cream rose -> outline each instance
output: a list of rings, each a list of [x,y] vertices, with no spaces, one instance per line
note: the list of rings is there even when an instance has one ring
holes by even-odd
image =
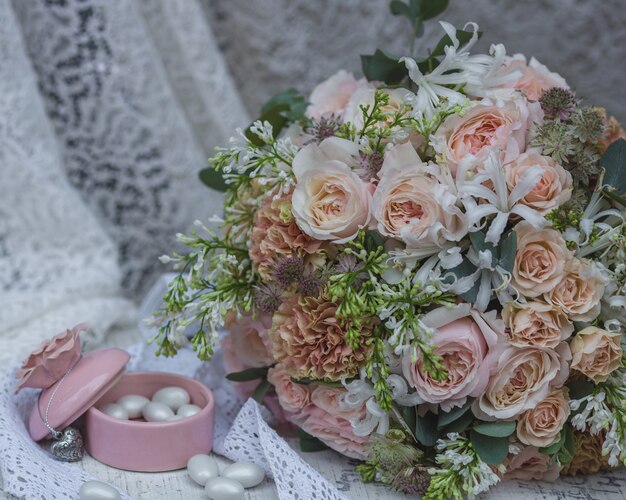
[[[509,341],[512,345],[521,346],[534,346],[554,348],[562,341],[570,337],[574,330],[572,323],[568,320],[567,315],[560,309],[542,302],[531,301],[526,303],[520,303],[508,302],[504,308],[502,314],[509,336]]]
[[[394,147],[387,153],[380,174],[380,181],[372,199],[372,213],[378,225],[379,232],[384,235],[400,239],[406,243],[409,248],[441,247],[448,241],[458,241],[467,234],[468,228],[467,218],[457,205],[457,198],[439,181],[427,175],[425,170],[427,166],[420,159],[410,143],[405,143]]]
[[[513,278],[513,284],[520,293],[527,297],[536,297],[553,289],[565,277],[565,266],[572,257],[571,253],[567,248],[566,243],[560,233],[550,228],[546,228],[538,231],[529,223],[523,221],[514,226],[517,238],[517,250],[512,274]]]
[[[360,82],[355,79],[352,73],[341,70],[334,75],[317,85],[312,92],[309,98],[309,105],[306,111],[307,116],[314,119],[318,119],[334,115],[341,118],[352,96],[360,86],[365,84],[364,79]]]
[[[506,101],[496,102],[486,99],[477,103],[462,116],[455,114],[446,119],[442,125],[433,136],[432,143],[437,153],[443,155],[454,176],[461,161],[473,156],[477,163],[484,162],[492,151],[497,151],[501,154],[503,163],[508,163],[514,160],[526,149],[528,127],[532,124],[531,111],[527,102],[520,95]]]
[[[540,212],[543,216],[553,209],[566,203],[571,198],[573,181],[571,174],[551,158],[534,153],[524,153],[515,160],[505,167],[508,188],[512,192],[526,172],[535,166],[543,168],[543,174],[541,179],[529,193],[519,200],[520,203]]]
[[[572,357],[567,343],[563,342],[556,349],[533,347],[520,347],[509,346],[500,355],[498,359],[495,374],[491,379],[484,394],[474,402],[474,408],[476,415],[494,419],[510,419],[535,406],[541,401],[546,398],[553,388],[562,386],[568,375],[568,362]]]
[[[528,64],[524,55],[520,54],[516,54],[505,63],[504,71],[508,72],[515,70],[519,72],[519,78],[511,83],[507,84],[507,88],[511,86],[523,92],[528,99],[532,101],[538,101],[543,91],[554,87],[565,88],[569,88],[565,80],[558,74],[549,70],[548,68],[533,57]]]
[[[534,407],[523,413],[517,423],[517,437],[522,443],[538,447],[546,447],[558,440],[561,432],[570,414],[568,399],[565,389],[556,389]]]
[[[611,332],[592,326],[590,326],[580,331],[571,341],[570,346],[572,353],[572,368],[582,373],[596,383],[605,381],[612,372],[622,366],[622,349],[620,344],[621,336],[621,332]]]
[[[268,371],[267,380],[274,386],[280,406],[287,412],[296,412],[301,410],[307,406],[311,401],[310,395],[311,391],[308,385],[300,384],[293,382],[289,373],[281,363],[279,363]]]
[[[437,330],[432,339],[435,354],[441,357],[447,372],[447,378],[442,381],[434,380],[423,368],[423,360],[419,357],[415,363],[410,350],[405,351],[402,357],[402,371],[409,385],[415,389],[418,396],[425,402],[439,404],[444,411],[449,411],[452,407],[464,404],[467,397],[478,397],[484,392],[497,360],[495,352],[499,339],[503,339],[503,323],[495,319],[495,314],[482,314],[470,308],[469,304],[461,304],[451,309],[446,307],[437,309],[425,315],[423,321],[427,325]]]
[[[297,181],[292,197],[292,212],[298,226],[304,233],[318,240],[333,240],[337,243],[344,243],[354,238],[359,230],[368,225],[370,218],[370,205],[373,188],[369,183],[363,182],[351,167],[355,166],[359,150],[356,144],[347,140],[333,137],[324,140],[319,145],[310,144],[299,151],[293,160],[293,170]]]
[[[600,312],[601,306],[600,302],[605,290],[606,281],[599,270],[592,262],[579,259],[572,259],[567,265],[565,275],[555,287],[544,295],[547,302],[561,308],[573,321],[591,321],[597,317]]]
[[[364,126],[362,106],[369,106],[369,110],[374,106],[376,89],[369,84],[368,86],[361,86],[352,96],[346,107],[344,118],[344,122],[350,122],[359,130]],[[401,110],[407,96],[411,95],[411,92],[402,88],[386,89],[384,91],[389,97],[388,103],[381,107],[381,111],[388,117],[384,121],[387,125],[391,124],[394,114]]]

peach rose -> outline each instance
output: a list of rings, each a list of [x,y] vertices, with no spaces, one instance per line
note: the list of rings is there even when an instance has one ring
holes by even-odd
[[[513,99],[494,103],[488,99],[478,102],[463,115],[454,114],[447,118],[434,135],[432,139],[433,146],[438,154],[443,155],[452,174],[455,175],[459,163],[469,157],[473,157],[478,164],[484,162],[492,151],[500,152],[503,163],[509,163],[514,160],[526,149],[527,135],[528,129],[532,123],[531,111],[525,100],[519,96]]]
[[[512,281],[517,290],[526,297],[536,297],[553,289],[564,278],[566,263],[572,258],[572,254],[567,248],[566,243],[560,233],[550,228],[538,230],[528,223],[523,221],[514,226],[517,238],[517,247],[512,276]]]
[[[556,389],[534,407],[523,413],[517,423],[517,437],[522,443],[538,447],[547,447],[559,439],[560,433],[564,426],[570,414],[568,399],[565,389]]]
[[[543,174],[541,179],[530,192],[520,199],[519,203],[528,206],[544,215],[567,202],[571,198],[573,181],[571,174],[551,158],[534,153],[524,153],[506,167],[506,179],[510,193],[514,190],[520,180],[527,171],[535,166],[543,168]]]
[[[350,409],[345,408],[340,401],[345,389],[331,388],[323,386],[316,386],[311,393],[311,403],[300,412],[292,417],[295,423],[300,426],[306,432],[319,439],[328,446],[342,454],[352,458],[361,459],[367,458],[367,445],[370,438],[355,435],[350,422],[351,419],[363,419],[365,411],[365,407]]]
[[[592,326],[590,326],[580,331],[571,341],[570,346],[572,353],[572,362],[571,367],[585,375],[596,383],[605,381],[611,373],[622,366],[621,332],[611,332]]]
[[[462,406],[468,397],[477,397],[483,394],[496,363],[497,356],[494,352],[499,338],[503,337],[503,325],[488,314],[482,314],[474,310],[470,310],[469,304],[460,304],[453,308],[440,308],[425,315],[423,320],[426,325],[436,329],[432,342],[434,346],[434,354],[441,356],[443,364],[447,372],[447,378],[442,381],[434,380],[423,368],[423,361],[420,356],[415,363],[411,350],[406,350],[402,357],[402,371],[409,385],[415,389],[418,396],[426,402],[440,405],[445,412],[455,406]]]
[[[311,401],[311,390],[308,385],[300,384],[293,382],[290,375],[283,365],[279,363],[268,371],[268,381],[274,386],[280,405],[285,411],[294,413],[299,411],[306,407]]]
[[[504,477],[508,479],[528,480],[532,480],[553,482],[559,477],[560,469],[559,465],[555,463],[550,466],[550,457],[542,453],[536,448],[532,446],[526,446],[516,455],[511,456],[507,461],[506,470]]]
[[[524,55],[520,54],[516,54],[505,63],[504,70],[508,72],[515,70],[519,71],[520,76],[516,81],[507,84],[507,87],[512,87],[523,92],[527,98],[532,101],[536,101],[540,99],[543,91],[554,87],[569,88],[565,80],[558,74],[549,70],[548,68],[533,57],[528,64]]]
[[[346,333],[342,324],[336,315],[337,305],[322,298],[306,297],[294,297],[283,302],[273,317],[273,324],[271,334],[275,358],[295,377],[334,380],[357,375],[367,358],[370,347],[364,341],[357,350],[353,350],[345,338]],[[365,340],[372,332],[365,326],[361,333]]]
[[[291,192],[276,198],[272,192],[264,200],[260,208],[256,211],[251,235],[249,243],[250,257],[254,267],[262,278],[267,280],[270,276],[277,258],[295,254],[305,258],[316,254],[322,245],[320,241],[312,238],[303,232],[298,226],[291,212]]]
[[[508,419],[513,418],[525,411],[534,407],[548,396],[554,387],[561,387],[569,374],[568,363],[571,358],[569,346],[564,341],[556,349],[533,347],[519,347],[509,346],[499,356],[495,373],[490,380],[485,392],[474,404],[475,413],[494,419]]]
[[[509,342],[513,345],[520,346],[534,346],[556,348],[559,343],[569,338],[574,331],[574,327],[562,310],[542,302],[531,301],[526,303],[520,303],[508,302],[504,308],[502,314],[509,336]]]
[[[335,74],[315,87],[309,98],[309,105],[306,111],[307,116],[314,119],[318,119],[332,115],[337,116],[341,118],[352,96],[359,86],[365,84],[365,80],[358,81],[354,78],[353,74],[341,69]]]
[[[370,223],[370,205],[373,188],[371,184],[362,181],[352,168],[356,164],[359,151],[358,145],[350,141],[332,136],[322,141],[319,145],[311,144],[298,151],[293,161],[293,169],[297,182],[292,198],[292,211],[296,222],[303,232],[318,240],[333,240],[337,243],[344,243],[354,238],[359,230]]]
[[[433,178],[426,175],[423,164],[411,144],[407,142],[393,147],[387,154],[380,173],[380,181],[376,189],[372,202],[372,213],[378,224],[378,230],[383,235],[401,239],[410,248],[441,247],[448,241],[458,241],[467,234],[468,228],[467,218],[457,205],[457,199],[448,188]]]
[[[573,476],[578,474],[587,475],[594,474],[602,470],[606,470],[610,469],[607,456],[603,456],[602,450],[605,437],[604,431],[594,435],[588,432],[581,432],[574,429],[574,440],[575,444],[573,460],[564,468],[563,474]]]
[[[21,379],[16,390],[18,392],[25,387],[46,389],[54,384],[63,377],[70,368],[77,362],[81,354],[81,348],[79,334],[88,328],[84,323],[71,328],[42,343],[39,348],[30,354],[16,373],[16,377]]]
[[[574,321],[591,321],[599,315],[601,306],[600,302],[605,290],[606,281],[599,271],[592,262],[575,258],[568,262],[565,275],[555,287],[544,295],[545,300],[549,303],[559,307]]]

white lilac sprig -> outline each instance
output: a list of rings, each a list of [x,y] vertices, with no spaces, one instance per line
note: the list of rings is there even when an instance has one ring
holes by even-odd
[[[436,444],[437,453],[435,460],[438,466],[428,469],[432,479],[423,500],[442,500],[452,498],[474,498],[478,495],[485,492],[500,481],[500,478],[489,465],[482,461],[473,447],[470,440],[457,433],[450,433],[443,439],[439,439]]]
[[[598,385],[591,394],[579,399],[570,399],[570,407],[573,412],[577,412],[572,419],[571,423],[574,428],[582,432],[589,432],[594,435],[604,432],[604,440],[602,448],[603,455],[608,457],[608,464],[614,468],[621,462],[626,464],[626,370],[622,368],[610,376],[607,381]]]

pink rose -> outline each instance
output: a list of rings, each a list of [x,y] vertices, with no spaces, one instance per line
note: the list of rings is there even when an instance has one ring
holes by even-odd
[[[443,307],[425,315],[423,320],[426,325],[436,329],[432,341],[435,347],[434,354],[442,357],[442,362],[447,372],[447,378],[442,381],[434,380],[423,368],[423,361],[421,357],[414,361],[411,350],[405,351],[402,357],[402,365],[403,373],[408,383],[425,402],[439,404],[444,411],[449,411],[452,407],[464,404],[467,398],[482,396],[497,361],[496,347],[498,340],[503,338],[503,325],[489,314],[483,314],[471,309],[468,304],[461,304],[452,309]]]
[[[543,91],[554,87],[565,88],[570,88],[565,80],[558,74],[549,70],[548,68],[533,57],[527,65],[526,58],[523,54],[517,54],[507,60],[503,70],[507,72],[515,70],[519,72],[520,76],[517,80],[508,83],[506,87],[512,87],[523,92],[527,98],[532,101],[539,100]]]
[[[311,403],[311,390],[309,385],[300,384],[293,382],[290,375],[286,369],[279,363],[268,371],[268,381],[274,386],[280,405],[285,411],[294,413],[301,410]]]
[[[345,109],[352,96],[359,86],[365,84],[364,79],[360,82],[356,80],[352,74],[344,70],[340,70],[333,76],[316,86],[310,96],[309,103],[306,113],[309,118],[318,119],[332,115],[342,118]]]
[[[524,221],[517,224],[515,228],[517,239],[517,248],[512,275],[515,288],[523,295],[527,297],[536,297],[551,290],[560,283],[564,276],[567,263],[573,256],[568,249],[565,241],[559,232],[549,228],[537,231],[531,224]]]
[[[605,381],[611,373],[622,366],[621,332],[611,332],[592,326],[582,329],[572,340],[570,346],[572,353],[572,362],[571,367],[585,375],[596,383]]]
[[[345,409],[341,402],[341,397],[346,389],[338,389],[321,386],[317,386],[311,393],[311,404],[292,417],[295,423],[300,426],[306,432],[319,439],[328,446],[342,454],[352,458],[361,459],[367,458],[367,451],[368,437],[356,436],[349,419],[361,419],[365,412],[365,408]]]
[[[297,224],[304,233],[317,240],[332,240],[336,243],[344,243],[354,238],[360,229],[366,227],[370,220],[370,208],[373,186],[369,183],[362,181],[354,170],[358,162],[359,146],[353,142],[335,137],[330,137],[318,144],[310,144],[299,151],[293,161],[293,171],[296,177],[296,185],[292,198],[292,211]]]
[[[425,169],[427,165],[422,162],[411,144],[407,142],[393,147],[386,153],[383,165],[379,174],[380,180],[372,199],[372,213],[378,224],[378,229],[381,234],[400,239],[406,243],[410,249],[440,247],[449,241],[459,241],[468,231],[467,218],[457,205],[457,197],[445,186],[436,179],[427,175]]]
[[[534,153],[524,153],[506,167],[506,176],[508,188],[512,192],[526,172],[537,165],[543,169],[543,174],[541,179],[530,192],[520,199],[519,203],[538,211],[543,215],[567,202],[571,198],[573,181],[571,174],[551,158]]]
[[[61,379],[80,357],[81,353],[81,348],[79,334],[88,328],[86,324],[80,324],[61,333],[50,340],[42,343],[40,347],[29,355],[22,365],[21,369],[16,372],[16,377],[21,379],[18,385],[16,392],[26,387],[46,389]]]
[[[477,416],[489,419],[510,419],[533,407],[546,398],[553,388],[561,387],[569,374],[568,363],[571,359],[571,353],[568,344],[563,342],[556,349],[533,347],[507,347],[498,358],[496,370],[489,383],[484,393],[474,404],[474,410]]]
[[[550,465],[550,457],[540,452],[536,447],[530,446],[526,446],[516,455],[510,456],[504,476],[508,479],[529,480],[545,481],[552,482],[559,478],[560,468],[557,463]]]
[[[268,339],[268,330],[271,325],[271,317],[263,316],[254,321],[249,314],[237,319],[233,311],[227,315],[225,324],[228,334],[223,338],[221,346],[224,366],[226,373],[237,373],[253,367],[263,367],[273,364],[274,360],[270,350],[267,345]],[[234,382],[235,389],[244,398],[251,397],[259,383],[259,379],[243,382]]]
[[[492,151],[498,151],[504,164],[510,163],[526,150],[527,132],[532,123],[535,110],[530,108],[527,102],[521,96],[505,101],[494,103],[487,99],[475,104],[463,115],[454,114],[447,118],[432,138],[434,149],[444,158],[454,176],[461,161],[472,157],[478,163],[484,162]]]

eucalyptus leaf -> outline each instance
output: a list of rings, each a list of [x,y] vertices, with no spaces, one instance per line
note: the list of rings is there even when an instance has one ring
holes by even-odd
[[[563,444],[558,454],[558,458],[559,462],[563,465],[567,465],[572,461],[574,457],[575,447],[575,443],[574,434],[572,428],[567,424],[561,432],[564,436]]]
[[[565,442],[566,436],[564,432],[561,432],[559,439],[555,442],[549,446],[540,448],[539,451],[544,454],[552,456],[558,452],[563,446]]]
[[[434,446],[439,436],[437,429],[437,415],[436,415],[428,411],[423,417],[417,416],[415,431],[415,436],[419,443],[425,446],[430,447]]]
[[[223,177],[222,172],[215,170],[214,168],[208,167],[200,170],[199,174],[199,178],[201,182],[210,188],[220,192],[225,192],[228,187]]]
[[[440,411],[438,416],[437,429],[440,430],[461,417],[469,411],[472,404],[472,400],[468,398],[467,402],[462,406],[453,408],[450,412],[446,412]]]
[[[451,432],[455,432],[460,433],[465,432],[473,422],[475,418],[472,412],[468,411],[459,418],[447,426],[442,429],[442,434],[447,434]]]
[[[268,391],[272,385],[267,379],[263,379],[255,389],[252,395],[252,398],[259,403],[261,403]]]
[[[411,430],[415,429],[417,422],[417,407],[411,407],[399,406],[398,412],[406,425]]]
[[[259,379],[266,377],[269,369],[269,367],[262,367],[260,368],[251,368],[238,372],[230,373],[226,375],[226,378],[231,381],[238,382],[244,382]]]
[[[510,273],[512,272],[515,260],[517,243],[517,237],[515,231],[511,231],[501,241],[498,252],[499,256],[499,262],[500,266]]]
[[[600,160],[600,166],[605,169],[603,183],[612,186],[617,190],[617,194],[623,194],[626,190],[626,140],[622,139],[618,139],[609,146]]]
[[[470,432],[470,440],[473,447],[476,451],[482,461],[490,465],[494,465],[502,463],[508,454],[509,440],[505,437],[493,437],[478,433],[473,428]]]
[[[328,449],[328,446],[326,445],[317,438],[307,433],[303,429],[298,429],[297,434],[299,441],[300,447],[303,452],[315,452],[322,451]]]
[[[496,422],[480,422],[474,425],[473,430],[483,435],[493,437],[507,437],[511,435],[515,430],[516,426],[516,422],[502,421]]]

